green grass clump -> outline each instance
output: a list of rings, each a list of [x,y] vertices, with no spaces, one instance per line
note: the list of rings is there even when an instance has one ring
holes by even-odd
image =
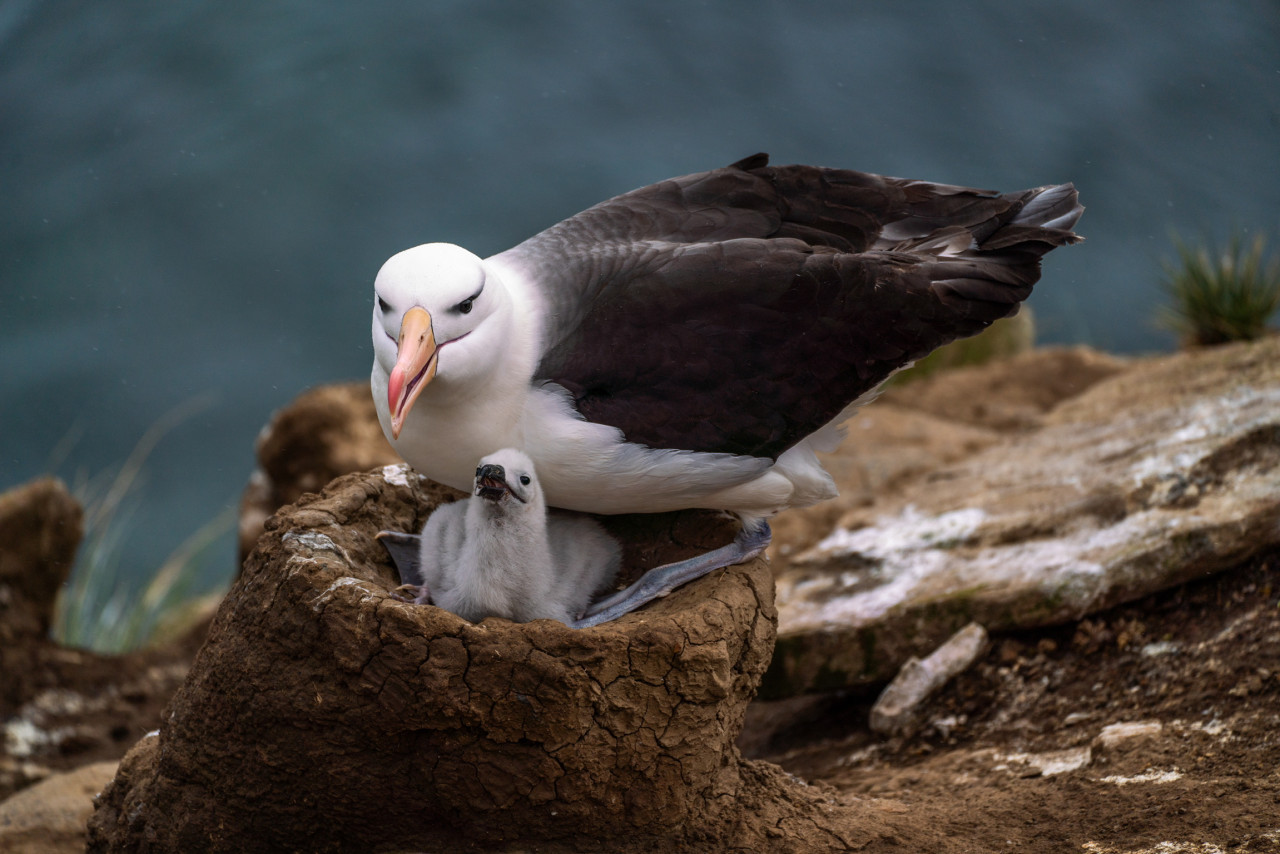
[[[1186,346],[1206,346],[1259,338],[1268,333],[1268,321],[1280,305],[1280,261],[1263,262],[1266,251],[1265,238],[1259,233],[1248,245],[1238,232],[1230,238],[1225,249],[1219,251],[1210,244],[1193,246],[1175,235],[1174,240],[1179,258],[1177,263],[1165,263],[1163,286],[1172,303],[1160,309],[1159,322],[1178,334]]]
[[[84,508],[85,535],[70,579],[59,593],[51,635],[61,645],[117,655],[146,645],[190,610],[210,545],[235,521],[232,507],[196,531],[173,552],[145,585],[130,581],[120,568],[121,547],[133,528],[131,517],[136,508],[144,462],[164,434],[193,412],[190,406],[175,410],[150,427],[118,471],[102,473],[92,478],[79,477],[71,489]]]

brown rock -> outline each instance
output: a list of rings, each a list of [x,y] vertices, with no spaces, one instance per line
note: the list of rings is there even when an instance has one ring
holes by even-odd
[[[317,492],[333,479],[341,475],[399,462],[399,458],[383,435],[367,381],[317,387],[306,392],[274,415],[257,439],[258,469],[254,472],[242,497],[239,527],[239,550],[241,564],[263,531],[263,522],[282,506],[295,502],[305,493]]]
[[[415,530],[432,507],[458,495],[395,466],[342,478],[273,518],[224,603],[186,683],[173,699],[158,739],[146,739],[126,758],[90,822],[90,851],[242,851],[505,850],[536,846],[539,851],[827,851],[869,845],[891,836],[910,850],[949,850],[943,840],[889,827],[890,818],[861,804],[846,805],[767,764],[743,761],[734,745],[749,700],[769,659],[774,631],[771,573],[762,559],[720,571],[613,623],[578,631],[549,620],[516,625],[494,617],[474,625],[439,609],[405,604],[388,595],[399,582],[374,534],[380,529]],[[628,543],[625,560],[670,560],[727,540],[733,531],[711,514],[684,513],[609,522]]]
[[[784,562],[814,545],[827,535],[844,515],[853,510],[873,504],[877,498],[909,480],[969,456],[1001,440],[1001,434],[993,429],[940,418],[923,411],[895,404],[892,400],[882,400],[869,405],[848,422],[846,438],[836,452],[818,455],[823,465],[833,478],[839,490],[838,497],[807,508],[783,512],[773,519],[774,542],[769,554],[778,562]]]
[[[1008,432],[1040,427],[1045,415],[1062,403],[1081,394],[1099,382],[1127,369],[1131,362],[1082,346],[1067,348],[1041,348],[978,366],[962,367],[889,389],[884,396],[885,402],[926,412],[938,418]]]
[[[70,573],[82,535],[82,511],[79,504],[60,481],[53,478],[42,478],[0,494],[0,647],[10,646],[22,637],[45,637],[51,625],[57,592]]]
[[[108,761],[91,764],[67,773],[55,775],[7,799],[0,803],[0,850],[12,854],[77,854],[84,851],[86,842],[86,822],[93,809],[93,799],[116,774],[118,762]]]
[[[60,771],[98,760],[119,759],[127,745],[158,725],[161,708],[186,672],[186,664],[195,652],[192,635],[166,649],[113,657],[58,646],[48,636],[57,589],[67,577],[81,536],[82,512],[77,502],[57,480],[43,479],[0,495],[0,722],[0,799]]]
[[[911,480],[965,458],[1002,440],[1002,435],[1041,427],[1048,412],[1059,404],[1084,392],[1092,385],[1127,368],[1127,362],[1085,347],[1032,350],[977,366],[958,367],[890,387],[878,400],[862,409],[847,425],[847,437],[836,452],[818,455],[839,488],[839,497],[809,508],[784,512],[773,520],[774,542],[770,555],[781,563],[820,542],[849,511],[869,506]]]
[[[780,638],[765,690],[772,696],[884,680],[909,657],[928,651],[965,623],[976,620],[993,631],[1061,623],[1230,566],[1280,540],[1280,338],[1151,360],[1097,385],[1044,416],[1042,429],[1023,433],[916,481],[845,517],[831,536],[779,576]]]

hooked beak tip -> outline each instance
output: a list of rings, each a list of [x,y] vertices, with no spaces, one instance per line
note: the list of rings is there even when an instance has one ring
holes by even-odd
[[[398,343],[397,361],[388,378],[388,404],[391,417],[391,431],[393,439],[398,439],[406,417],[423,388],[434,378],[436,370],[436,347],[430,314],[419,306],[407,311],[403,320]]]

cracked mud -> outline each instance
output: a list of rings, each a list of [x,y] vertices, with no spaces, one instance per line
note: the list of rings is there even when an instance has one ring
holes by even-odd
[[[474,625],[442,610],[400,602],[389,595],[399,582],[375,534],[382,528],[413,530],[431,507],[458,495],[393,466],[343,478],[274,517],[215,619],[206,642],[155,737],[145,739],[127,756],[90,822],[90,850],[498,850],[537,843],[540,850],[660,851],[674,849],[816,851],[870,842],[889,833],[875,810],[833,802],[829,790],[807,785],[769,764],[744,761],[733,743],[772,651],[776,628],[770,570],[761,560],[714,573],[631,615],[592,629],[573,630],[551,620],[517,624],[494,618]],[[629,572],[727,542],[733,529],[713,514],[690,512],[607,522],[625,544],[624,567]]]

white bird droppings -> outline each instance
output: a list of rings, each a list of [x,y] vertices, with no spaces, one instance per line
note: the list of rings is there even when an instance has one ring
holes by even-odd
[[[1141,774],[1127,777],[1121,776],[1110,776],[1101,778],[1100,782],[1114,784],[1120,786],[1139,783],[1165,784],[1179,780],[1184,775],[1179,771],[1175,769],[1167,771],[1159,771],[1151,770]]]
[[[336,580],[324,591],[318,595],[313,602],[313,611],[320,612],[334,597],[335,592],[339,589],[353,585],[359,587],[363,594],[361,601],[374,598],[374,594],[362,586],[365,582],[364,580],[348,576],[344,576]]]
[[[1101,746],[1110,748],[1129,740],[1160,735],[1164,726],[1158,721],[1139,721],[1137,722],[1124,722],[1111,724],[1103,728],[1097,737],[1096,742]]]
[[[411,468],[405,463],[386,465],[381,470],[382,477],[385,481],[390,484],[403,487],[409,487],[408,474]]]
[[[881,559],[904,552],[928,549],[943,549],[967,540],[986,518],[986,514],[981,508],[968,508],[932,516],[920,513],[913,507],[907,507],[898,518],[884,521],[883,525],[872,526],[852,531],[838,528],[808,553],[799,557],[797,563],[857,553],[871,559]]]

